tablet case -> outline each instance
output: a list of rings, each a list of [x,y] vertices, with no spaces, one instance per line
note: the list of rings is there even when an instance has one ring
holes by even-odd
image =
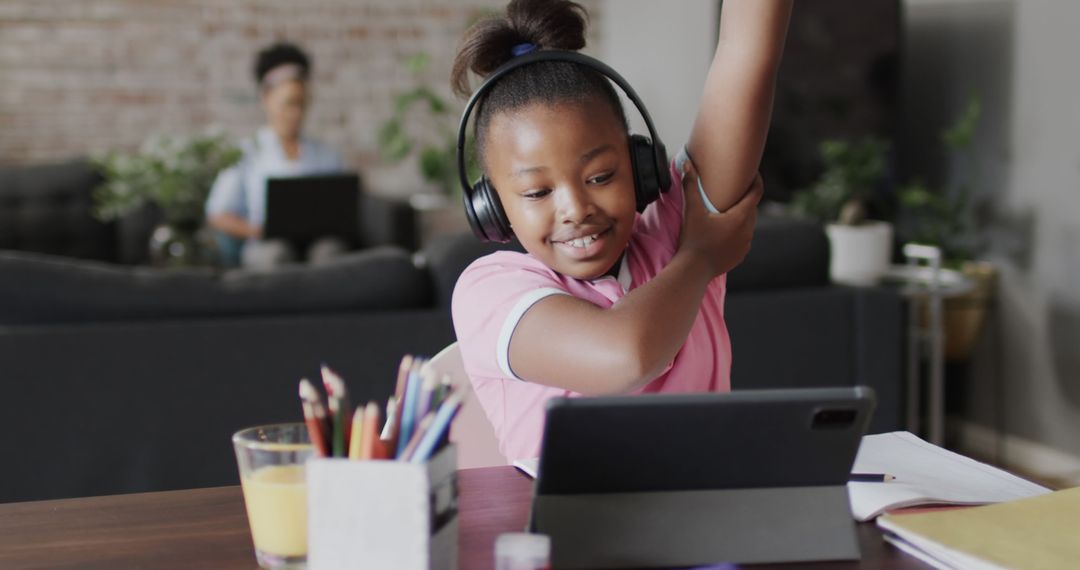
[[[859,552],[845,484],[875,403],[871,388],[858,388],[742,391],[724,394],[645,395],[591,398],[560,398],[550,401],[530,521],[531,530],[552,536],[552,567],[558,569],[690,566],[722,562],[753,563],[859,559]]]

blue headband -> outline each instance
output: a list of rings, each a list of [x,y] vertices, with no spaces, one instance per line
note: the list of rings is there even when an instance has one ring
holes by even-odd
[[[536,50],[537,46],[531,43],[523,43],[517,45],[512,48],[512,55],[515,57],[521,56],[532,52]]]

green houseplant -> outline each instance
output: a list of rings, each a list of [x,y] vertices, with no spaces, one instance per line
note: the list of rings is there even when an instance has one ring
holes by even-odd
[[[115,220],[150,206],[159,211],[164,222],[154,230],[150,244],[152,261],[161,265],[193,265],[207,262],[212,241],[199,235],[204,221],[204,206],[217,173],[241,160],[242,151],[221,132],[209,131],[201,134],[186,136],[155,135],[148,138],[135,153],[110,152],[91,160],[102,175],[104,181],[94,190],[95,216],[104,221]]]
[[[987,309],[993,298],[997,269],[991,262],[978,259],[985,249],[986,240],[978,225],[979,212],[984,205],[976,196],[973,190],[978,169],[969,151],[981,116],[981,99],[972,96],[956,121],[941,132],[940,142],[955,166],[964,166],[969,178],[957,178],[953,184],[934,187],[918,179],[898,189],[899,209],[898,233],[904,241],[935,246],[942,251],[943,266],[960,272],[972,282],[973,288],[964,294],[946,299],[944,304],[945,346],[946,359],[953,361],[962,361],[967,359],[983,326]]]
[[[973,179],[959,179],[955,185],[935,188],[918,179],[898,189],[900,209],[899,235],[906,241],[936,246],[941,249],[945,266],[957,269],[965,262],[974,260],[984,247],[984,240],[977,227],[976,218],[977,205],[972,190]],[[965,163],[970,173],[975,171],[969,151],[981,113],[981,104],[979,98],[971,98],[956,121],[941,132],[940,136],[944,151],[951,156],[956,164]]]
[[[446,197],[454,195],[459,187],[456,162],[457,122],[458,114],[452,111],[446,100],[426,83],[421,83],[394,96],[394,112],[379,128],[377,138],[382,158],[390,163],[397,163],[415,156],[421,178],[436,187]],[[421,78],[430,65],[430,59],[427,54],[421,53],[407,57],[403,65],[416,77]],[[469,160],[470,175],[477,173],[474,162]]]
[[[887,270],[891,257],[893,234],[892,223],[868,219],[871,211],[883,211],[881,186],[886,176],[887,155],[890,147],[887,142],[875,137],[867,137],[855,140],[830,139],[822,142],[820,148],[824,171],[815,186],[795,193],[790,209],[797,215],[815,220],[824,225],[830,242],[830,277],[835,282],[856,285],[867,285],[876,282]]]
[[[438,235],[466,231],[467,224],[460,204],[460,189],[457,164],[457,130],[459,113],[449,105],[443,97],[421,79],[431,63],[427,54],[419,53],[406,59],[404,65],[417,80],[417,84],[394,96],[394,113],[380,126],[377,136],[380,153],[384,161],[393,165],[414,157],[421,178],[435,188],[436,192],[419,192],[410,197],[410,203],[417,215],[421,245]],[[472,153],[466,155],[467,179],[474,180],[479,174],[479,169]],[[472,149],[471,136],[467,136],[467,149]]]

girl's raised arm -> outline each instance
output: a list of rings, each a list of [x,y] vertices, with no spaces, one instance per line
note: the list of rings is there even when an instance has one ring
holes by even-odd
[[[705,83],[704,92],[688,145],[688,151],[712,204],[722,212],[730,207],[746,192],[757,173],[770,121],[777,71],[781,58],[792,4],[791,0],[724,0],[722,9],[718,45]]]

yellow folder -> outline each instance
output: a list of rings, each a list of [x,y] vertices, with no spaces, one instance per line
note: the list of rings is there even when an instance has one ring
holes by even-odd
[[[1030,498],[986,506],[917,514],[895,514],[880,517],[877,524],[887,531],[885,536],[904,551],[947,567],[959,567],[1043,569],[1073,568],[1080,564],[1080,535],[1077,530],[1080,519],[1080,486]]]

